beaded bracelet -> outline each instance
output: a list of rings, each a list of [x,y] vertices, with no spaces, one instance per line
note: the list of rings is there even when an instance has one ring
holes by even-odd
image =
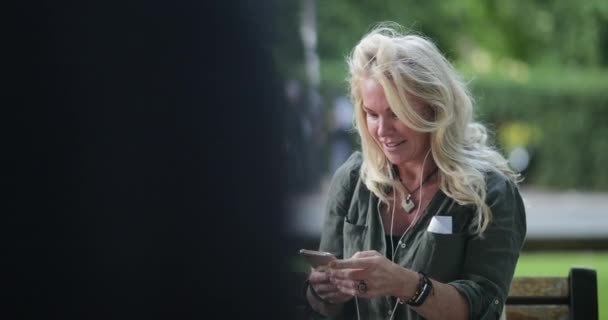
[[[399,299],[400,303],[405,303],[412,306],[419,306],[423,304],[433,289],[433,285],[431,281],[424,272],[418,272],[420,277],[419,278],[419,284],[414,294],[411,298],[404,302],[403,300]]]
[[[410,298],[407,302],[408,305],[414,306],[418,306],[422,305],[428,296],[431,292],[433,288],[432,283],[425,273],[419,271],[420,277],[420,281],[418,289],[416,294]]]

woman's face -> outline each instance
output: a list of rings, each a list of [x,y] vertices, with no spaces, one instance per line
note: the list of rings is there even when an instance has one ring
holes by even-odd
[[[425,133],[416,131],[408,127],[402,122],[397,117],[390,108],[385,95],[383,87],[374,79],[369,78],[363,80],[361,84],[361,88],[363,107],[365,114],[367,129],[370,134],[383,151],[384,154],[391,163],[399,166],[406,163],[422,163],[426,154],[430,147],[430,133]],[[409,96],[408,101],[417,112],[422,115],[425,111],[425,106],[419,99]]]

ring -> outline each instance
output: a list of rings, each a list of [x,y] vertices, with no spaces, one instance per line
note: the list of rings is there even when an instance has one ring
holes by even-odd
[[[366,293],[368,289],[367,284],[365,281],[366,280],[360,280],[357,285],[357,290],[361,293]]]

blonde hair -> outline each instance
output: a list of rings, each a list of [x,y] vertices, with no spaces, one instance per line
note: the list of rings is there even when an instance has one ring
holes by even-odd
[[[491,210],[486,203],[486,182],[483,174],[491,171],[501,173],[515,183],[519,183],[519,175],[510,169],[504,157],[488,144],[488,132],[482,124],[475,122],[473,115],[473,100],[464,82],[449,62],[430,40],[418,35],[400,33],[394,25],[381,24],[363,37],[348,58],[350,91],[355,111],[355,125],[361,139],[363,161],[361,176],[365,184],[381,201],[388,203],[391,199],[389,190],[397,190],[402,197],[406,192],[401,183],[393,177],[392,166],[368,131],[360,90],[360,82],[365,79],[375,79],[383,87],[387,101],[394,114],[409,127],[420,132],[429,132],[432,155],[439,169],[439,188],[448,196],[461,205],[475,205],[476,213],[470,231],[481,236],[489,224],[492,216]],[[427,120],[416,112],[408,101],[408,95],[418,98],[433,110],[434,118]]]

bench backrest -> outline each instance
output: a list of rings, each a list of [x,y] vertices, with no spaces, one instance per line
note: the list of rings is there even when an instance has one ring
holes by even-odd
[[[506,315],[508,320],[552,319],[561,320],[574,319],[597,320],[598,316],[597,278],[595,270],[587,268],[571,268],[568,277],[514,277],[506,304]]]

